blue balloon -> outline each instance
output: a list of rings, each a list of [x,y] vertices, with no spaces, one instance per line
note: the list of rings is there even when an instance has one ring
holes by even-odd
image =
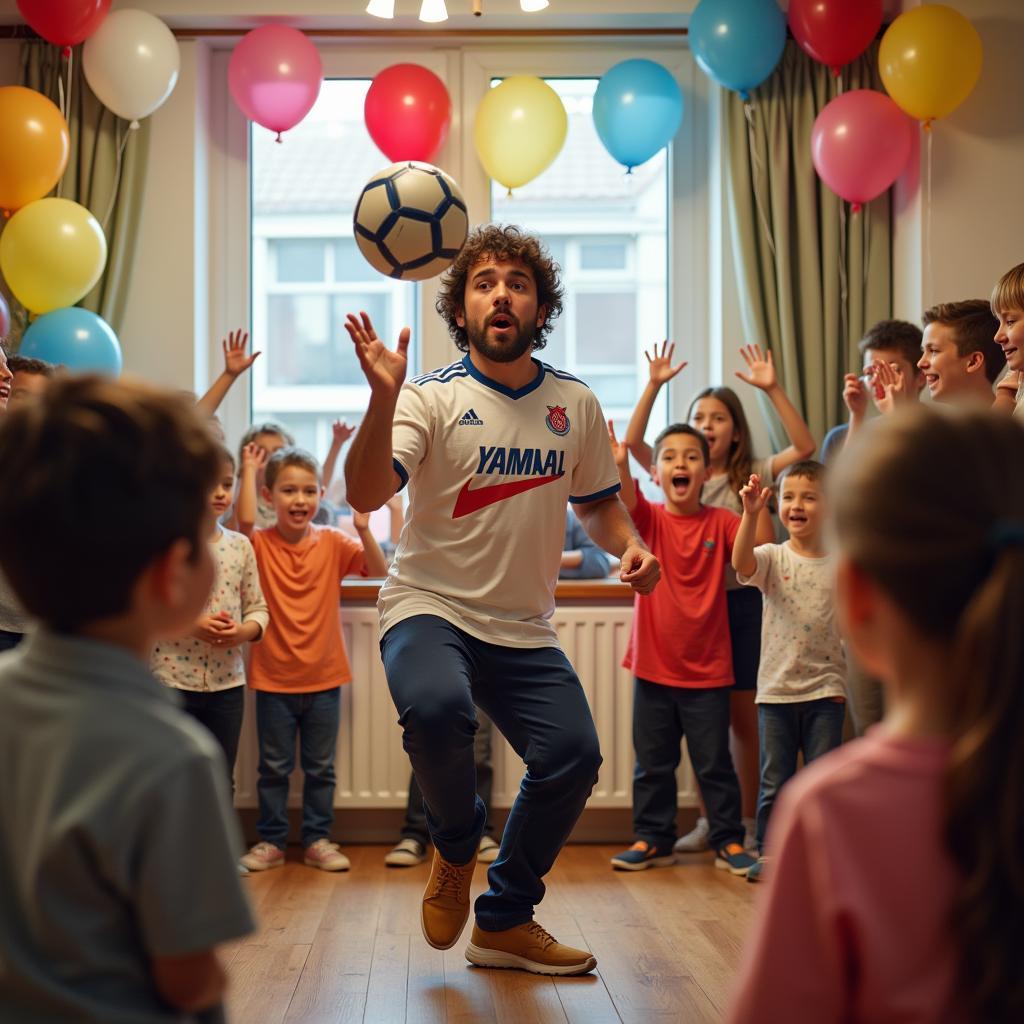
[[[35,319],[25,331],[19,351],[24,356],[36,358],[55,364],[61,364],[71,370],[81,372],[99,372],[117,376],[122,370],[122,354],[116,334],[106,321],[94,313],[81,307],[67,307],[50,312]]]
[[[644,59],[631,59],[615,65],[601,77],[593,101],[593,117],[596,130],[604,146],[613,157],[629,169],[644,163],[667,145],[678,131],[683,111],[682,94],[672,74],[660,64]]]
[[[759,85],[772,73],[782,56],[786,38],[786,18],[774,0],[701,0],[692,14],[688,28],[689,44],[698,64],[704,72],[721,85],[739,92],[744,100],[749,99],[749,91]]]

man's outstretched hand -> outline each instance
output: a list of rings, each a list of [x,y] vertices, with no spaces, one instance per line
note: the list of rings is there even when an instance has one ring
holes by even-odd
[[[367,312],[361,312],[358,316],[350,313],[346,319],[345,328],[353,342],[358,360],[374,396],[391,400],[395,399],[404,381],[408,364],[407,355],[411,332],[407,326],[400,332],[395,350],[389,350],[377,336]]]

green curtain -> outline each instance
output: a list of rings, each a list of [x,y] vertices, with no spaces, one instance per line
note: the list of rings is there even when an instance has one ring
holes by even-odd
[[[883,89],[877,72],[877,44],[843,71],[840,80],[789,40],[778,69],[753,94],[748,108],[736,93],[728,93],[724,123],[726,176],[741,316],[747,341],[770,345],[783,385],[819,440],[830,427],[845,419],[841,396],[843,375],[860,367],[857,343],[869,325],[892,316],[892,265],[890,193],[886,193],[855,214],[818,179],[811,160],[810,135],[816,115],[841,91],[863,88]],[[775,444],[785,444],[777,418],[767,416]]]
[[[103,317],[119,334],[126,306],[142,207],[151,122],[146,118],[136,131],[101,104],[89,87],[82,72],[81,47],[74,48],[70,92],[70,106],[67,113],[71,144],[68,166],[56,193],[87,207],[103,226],[109,250],[105,270],[95,288],[78,303]],[[20,84],[43,93],[59,105],[61,84],[67,94],[67,65],[58,47],[39,41],[27,41],[21,47]]]

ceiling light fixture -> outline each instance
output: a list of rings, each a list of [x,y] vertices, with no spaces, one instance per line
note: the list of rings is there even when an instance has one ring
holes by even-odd
[[[395,0],[369,0],[366,10],[367,13],[373,16],[386,19],[394,19]]]
[[[448,18],[448,14],[444,0],[422,0],[419,16],[419,20],[429,23],[445,22]]]
[[[549,7],[549,0],[520,0],[520,7],[523,12],[528,13],[534,13]]]
[[[419,15],[419,20],[430,23],[444,22],[449,18],[444,0],[422,0]],[[372,16],[384,19],[393,19],[395,15],[395,0],[369,0],[365,11]],[[549,0],[520,0],[520,9],[526,13],[533,13],[543,10],[549,6]],[[471,0],[471,10],[473,15],[479,17],[482,13],[482,0]]]

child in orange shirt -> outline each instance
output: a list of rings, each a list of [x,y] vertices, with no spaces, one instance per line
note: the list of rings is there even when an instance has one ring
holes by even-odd
[[[298,732],[301,766],[304,773],[302,831],[305,864],[329,871],[347,871],[350,861],[328,837],[333,823],[334,759],[339,719],[340,687],[351,680],[339,618],[340,581],[345,575],[385,576],[385,559],[369,528],[369,515],[356,516],[355,524],[362,544],[335,528],[313,525],[323,492],[319,466],[312,454],[295,447],[284,447],[272,455],[264,467],[263,499],[273,507],[277,522],[270,528],[253,530],[256,507],[256,479],[265,456],[255,447],[245,450],[238,510],[241,531],[251,536],[271,622],[260,645],[253,650],[248,683],[256,692],[259,763],[259,840],[241,861],[252,872],[283,865],[288,832],[287,800]]]

